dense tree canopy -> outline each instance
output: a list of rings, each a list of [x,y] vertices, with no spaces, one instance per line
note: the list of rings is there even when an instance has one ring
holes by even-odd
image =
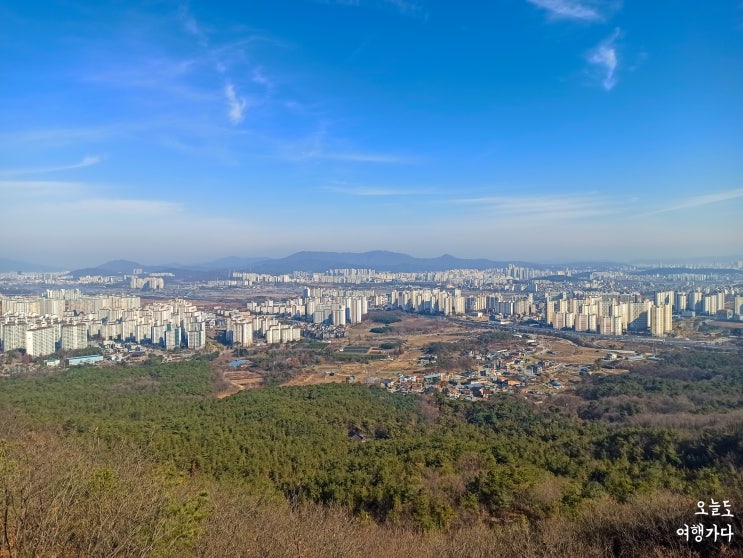
[[[92,443],[112,448],[130,447],[151,462],[153,470],[169,467],[175,475],[197,476],[273,499],[338,506],[385,524],[409,525],[424,530],[448,529],[487,518],[499,522],[519,516],[530,522],[574,516],[601,499],[629,503],[646,494],[674,494],[688,504],[692,517],[694,501],[710,497],[729,499],[741,496],[739,471],[743,463],[743,439],[735,409],[743,399],[743,367],[736,357],[695,355],[686,362],[670,354],[661,364],[639,366],[629,374],[588,378],[577,392],[580,397],[561,396],[539,407],[513,395],[498,395],[487,401],[449,400],[442,395],[418,397],[390,393],[372,386],[336,384],[245,391],[224,399],[215,399],[208,363],[202,361],[105,368],[81,367],[32,378],[15,378],[3,381],[0,393],[0,412],[20,424],[50,429],[63,441],[75,445]],[[715,418],[701,429],[683,422],[689,416]],[[678,424],[661,421],[658,416],[677,418]],[[8,448],[12,437],[5,435],[2,447]],[[446,346],[431,351],[444,355]]]

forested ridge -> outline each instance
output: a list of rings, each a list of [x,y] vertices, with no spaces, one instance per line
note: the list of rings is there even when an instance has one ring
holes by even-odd
[[[639,365],[630,374],[588,377],[575,393],[551,397],[539,405],[513,395],[499,395],[487,401],[448,400],[442,395],[421,397],[389,393],[377,387],[341,384],[265,388],[216,399],[208,364],[200,361],[105,368],[82,367],[33,378],[13,378],[0,382],[0,468],[4,493],[2,550],[8,555],[202,555],[220,529],[228,533],[237,555],[326,555],[312,549],[312,522],[344,530],[347,545],[373,535],[387,541],[417,540],[417,549],[440,548],[445,556],[490,555],[514,533],[528,534],[536,545],[533,555],[639,555],[646,550],[650,555],[707,556],[722,552],[740,552],[741,521],[737,517],[732,544],[681,541],[674,530],[693,521],[696,501],[714,499],[743,503],[743,432],[739,413],[743,396],[743,365],[734,355],[668,355],[659,363]],[[258,517],[271,518],[278,525],[309,528],[298,544],[267,543],[256,550]],[[54,509],[77,519],[59,531],[59,539],[35,540],[29,526]],[[90,538],[97,518],[108,517],[92,511],[92,502],[143,513],[136,519],[121,511],[109,527],[98,527],[98,543]],[[125,522],[137,521],[137,550],[118,541],[107,554],[102,540],[126,532]],[[474,531],[490,539],[478,550],[467,546]],[[247,528],[240,517],[253,513],[253,525]],[[124,503],[140,494],[137,505]],[[70,503],[62,512],[65,493]]]

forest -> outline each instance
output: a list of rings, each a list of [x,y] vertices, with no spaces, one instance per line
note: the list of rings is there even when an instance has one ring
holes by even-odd
[[[335,384],[295,387],[271,386],[217,399],[215,378],[206,360],[166,364],[151,360],[144,366],[83,367],[36,376],[5,379],[0,384],[0,556],[538,556],[742,556],[740,506],[743,499],[743,367],[740,356],[711,353],[669,352],[658,361],[636,364],[628,374],[590,376],[577,388],[536,404],[517,395],[503,394],[486,401],[451,400],[439,394],[420,396],[393,394],[374,386]],[[676,530],[699,520],[694,516],[698,500],[732,501],[733,539],[686,541]],[[440,355],[450,354],[448,346],[433,348]]]

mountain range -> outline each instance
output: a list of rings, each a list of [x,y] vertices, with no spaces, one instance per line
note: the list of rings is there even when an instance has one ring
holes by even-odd
[[[144,265],[128,260],[116,260],[107,262],[96,267],[79,269],[72,272],[74,276],[91,275],[114,275],[131,274],[135,268],[141,268],[145,273],[160,272],[170,272],[179,276],[188,275],[193,277],[211,275],[220,272],[240,271],[273,274],[283,274],[298,271],[313,273],[320,273],[331,269],[354,268],[363,268],[394,272],[409,271],[413,272],[438,271],[449,269],[485,269],[504,266],[508,263],[484,259],[462,259],[447,254],[434,258],[418,258],[405,254],[387,251],[373,251],[360,253],[346,252],[312,252],[304,251],[281,258],[248,258],[230,257],[197,264],[185,264],[173,263],[158,265]],[[537,264],[522,264],[533,266]]]
[[[17,272],[46,272],[63,271],[63,268],[46,265],[42,265],[5,258],[0,258],[0,273]]]
[[[77,277],[87,275],[117,275],[132,274],[134,269],[142,269],[143,273],[169,272],[179,277],[196,280],[224,276],[230,272],[237,271],[272,274],[285,274],[297,271],[312,273],[321,273],[331,269],[357,268],[394,272],[421,272],[454,269],[486,269],[506,266],[510,264],[534,268],[553,268],[557,266],[513,261],[497,261],[483,258],[471,259],[460,258],[447,254],[433,258],[420,258],[397,252],[378,250],[359,253],[347,252],[302,251],[280,258],[252,257],[227,257],[195,264],[170,263],[155,265],[148,265],[129,260],[113,260],[94,267],[81,268],[70,273]],[[29,271],[49,272],[59,270],[49,266],[37,265],[9,259],[0,258],[0,272]],[[610,269],[626,265],[614,262],[574,262],[566,265],[575,269]]]

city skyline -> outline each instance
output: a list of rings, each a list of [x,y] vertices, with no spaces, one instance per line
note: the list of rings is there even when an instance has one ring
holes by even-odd
[[[207,261],[227,256],[279,257],[303,250],[360,252],[381,249],[432,258],[448,252],[459,257],[541,262],[667,260],[740,255],[743,200],[743,111],[738,93],[743,89],[743,8],[735,1],[696,6],[661,1],[651,5],[591,0],[511,0],[466,9],[444,2],[401,0],[321,0],[285,3],[253,2],[244,7],[202,2],[96,6],[50,2],[1,7],[0,172],[4,244],[0,257],[74,267],[121,257],[146,263]]]

